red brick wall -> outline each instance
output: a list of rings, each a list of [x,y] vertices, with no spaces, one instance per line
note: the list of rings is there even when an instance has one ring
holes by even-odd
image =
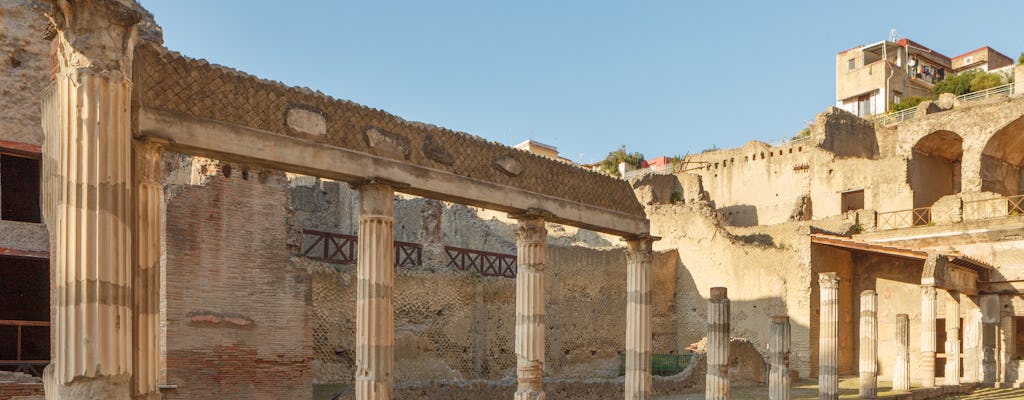
[[[292,251],[287,247],[288,211],[283,177],[243,173],[236,168],[229,178],[218,175],[202,186],[188,186],[168,200],[166,212],[166,330],[165,383],[179,388],[164,391],[166,399],[310,399],[312,395],[312,328],[310,308],[310,277],[305,271],[297,269],[289,260]]]
[[[44,395],[44,389],[42,383],[24,383],[0,382],[0,400],[7,400],[15,397],[40,396]]]

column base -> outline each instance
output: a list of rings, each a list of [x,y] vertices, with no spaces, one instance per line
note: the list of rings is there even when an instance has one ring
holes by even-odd
[[[545,394],[542,390],[524,389],[520,389],[515,392],[514,400],[545,400]]]
[[[53,366],[52,362],[44,370],[43,377],[45,396],[46,400],[91,400],[95,399],[130,400],[130,375],[126,374],[117,376],[104,376],[91,378],[79,377],[69,383],[61,384],[53,374]]]

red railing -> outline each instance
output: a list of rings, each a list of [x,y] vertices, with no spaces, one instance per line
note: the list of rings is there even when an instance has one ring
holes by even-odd
[[[23,341],[23,327],[44,327],[49,328],[51,324],[47,321],[2,320],[0,320],[0,326],[16,327],[16,351],[14,359],[0,359],[0,367],[15,367],[15,371],[27,373],[36,376],[41,376],[42,368],[48,364],[50,360],[34,359],[23,359],[24,346]]]
[[[358,236],[313,230],[304,230],[304,243],[310,243],[304,246],[303,257],[339,264],[351,264],[357,261]],[[449,260],[448,266],[464,271],[471,271],[484,276],[497,276],[514,278],[516,274],[516,256],[512,255],[445,246],[445,252]],[[413,267],[422,265],[422,244],[394,241],[396,267]]]
[[[877,213],[876,228],[879,230],[884,230],[901,228],[913,226],[926,225],[931,224],[931,208],[929,207],[911,209],[888,212],[881,212]]]
[[[313,230],[303,230],[305,242],[307,237],[313,238],[311,243],[304,249],[303,256],[313,259],[340,264],[351,264],[356,263],[358,236]],[[396,267],[408,267],[422,265],[422,245],[414,243],[395,241],[394,246],[395,255],[394,259]]]
[[[464,271],[472,271],[484,276],[497,276],[513,278],[516,276],[516,270],[517,257],[512,255],[474,250],[449,246],[445,246],[445,251],[449,259],[449,266]]]

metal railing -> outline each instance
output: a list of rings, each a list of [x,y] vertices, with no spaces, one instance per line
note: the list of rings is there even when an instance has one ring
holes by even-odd
[[[445,246],[445,252],[449,258],[449,262],[448,266],[454,268],[464,271],[471,271],[483,276],[495,276],[515,278],[517,270],[517,257],[512,255],[474,250],[449,246]]]
[[[887,212],[880,212],[876,214],[876,230],[884,230],[895,229],[914,226],[927,225],[931,223],[931,207],[924,207],[912,209],[902,210]]]
[[[358,236],[313,230],[304,230],[304,243],[306,237],[313,237],[312,242],[303,250],[303,256],[309,258],[337,264],[354,264],[357,260],[357,250]],[[394,261],[396,267],[408,267],[422,265],[422,244],[394,241]]]
[[[24,359],[25,351],[25,344],[23,339],[25,327],[44,327],[48,330],[51,324],[49,321],[2,320],[0,320],[0,327],[14,327],[16,330],[16,346],[15,357],[12,359],[6,359],[0,358],[0,367],[15,367],[14,371],[30,374],[37,377],[41,376],[43,369],[50,361],[42,359]],[[50,340],[43,341],[48,344]]]
[[[963,201],[963,220],[975,220],[1004,217],[1009,216],[1017,216],[1024,215],[1024,195],[1006,197],[967,201]]]
[[[1014,83],[1007,84],[988,89],[957,96],[957,100],[964,102],[979,101],[988,99],[994,97],[1008,97],[1014,95]],[[870,117],[870,119],[886,126],[900,123],[900,122],[914,118],[918,107],[916,106],[910,108],[885,114],[881,114]]]
[[[450,246],[445,246],[444,250],[448,260],[448,267],[454,268],[464,271],[471,271],[483,276],[495,276],[515,278],[518,258],[514,255],[475,250]],[[303,256],[312,259],[339,264],[353,264],[357,262],[358,236],[353,235],[313,230],[304,230],[304,245]],[[395,267],[414,267],[423,265],[423,244],[394,241]]]

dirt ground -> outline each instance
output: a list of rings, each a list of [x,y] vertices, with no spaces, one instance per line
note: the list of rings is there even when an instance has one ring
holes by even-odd
[[[1024,389],[1002,389],[982,388],[969,395],[955,396],[944,397],[945,400],[997,400],[1024,399]],[[763,386],[733,387],[730,394],[730,398],[736,400],[759,400],[768,398],[768,387]],[[817,385],[816,380],[800,380],[794,383],[792,394],[793,400],[818,400]],[[858,399],[858,378],[853,378],[840,379],[840,399]],[[657,397],[656,400],[700,400],[704,398],[704,393],[699,393]],[[897,393],[885,389],[891,387],[891,382],[879,382],[880,389],[879,394],[880,398]]]

